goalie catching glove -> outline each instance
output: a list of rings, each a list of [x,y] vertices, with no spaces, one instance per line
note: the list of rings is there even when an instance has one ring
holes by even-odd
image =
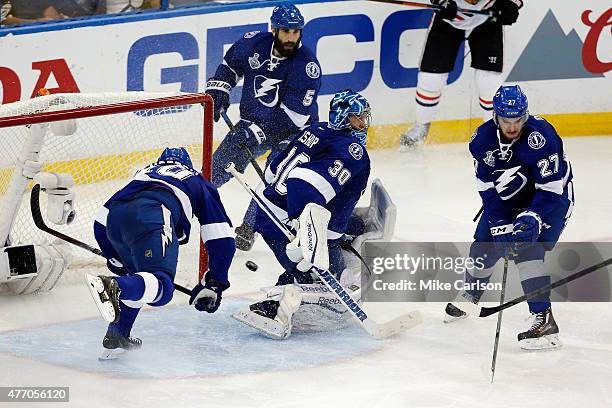
[[[291,261],[297,263],[297,269],[303,272],[310,270],[313,266],[325,270],[329,269],[329,254],[327,242],[327,227],[332,214],[326,208],[314,203],[309,203],[304,208],[298,220],[293,220],[294,227],[297,231],[296,237],[286,246],[286,254]]]
[[[213,313],[217,311],[220,305],[222,298],[222,292],[231,286],[229,283],[221,283],[212,278],[208,278],[209,274],[207,271],[204,276],[204,284],[199,283],[192,289],[189,304],[194,306],[199,311],[204,311],[208,313]]]

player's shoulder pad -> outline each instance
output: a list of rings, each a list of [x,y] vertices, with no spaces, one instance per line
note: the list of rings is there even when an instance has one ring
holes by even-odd
[[[489,120],[476,128],[469,141],[468,147],[470,151],[474,157],[480,157],[489,147],[491,141],[497,143],[497,127],[493,120]]]
[[[239,40],[234,43],[233,47],[238,48],[241,50],[245,50],[245,52],[251,52],[251,49],[257,47],[260,43],[264,42],[268,42],[273,43],[273,38],[271,32],[253,31],[244,34]]]
[[[529,148],[533,150],[540,150],[546,148],[555,148],[558,144],[558,136],[553,126],[544,119],[540,117],[530,115],[525,125],[526,139],[526,143]]]
[[[255,37],[258,35],[262,34],[262,31],[258,30],[254,31],[252,31],[246,32],[243,36],[244,39],[250,39]]]
[[[336,153],[341,157],[348,159],[352,159],[356,164],[359,163],[367,164],[369,161],[369,156],[367,150],[353,137],[342,131],[329,129],[329,131],[333,132],[335,137],[330,142],[336,149]]]
[[[314,53],[307,47],[302,45],[299,49],[295,57],[296,69],[292,70],[293,72],[298,73],[303,73],[309,78],[315,80],[319,80],[321,76],[321,71],[320,64]]]

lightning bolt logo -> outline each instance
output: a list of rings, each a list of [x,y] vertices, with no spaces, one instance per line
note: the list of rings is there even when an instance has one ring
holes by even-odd
[[[165,257],[166,247],[167,249],[168,244],[172,243],[172,228],[170,222],[171,213],[169,209],[168,209],[163,205],[161,206],[164,224],[163,227],[163,231],[161,235],[162,252],[162,256]]]
[[[510,199],[520,191],[524,187],[527,182],[527,178],[523,174],[518,171],[522,166],[517,166],[512,168],[504,170],[497,170],[503,173],[497,178],[496,183],[496,189],[499,194],[501,199],[506,200]],[[508,187],[518,176],[522,179],[522,183],[513,193],[503,196],[505,195],[500,194],[505,191]]]
[[[278,85],[282,80],[266,78],[265,76],[257,75],[254,80],[254,96],[258,99],[260,103],[267,107],[274,107],[278,101]],[[260,98],[269,97],[268,93],[272,91],[275,93],[273,100],[270,102],[265,102]]]

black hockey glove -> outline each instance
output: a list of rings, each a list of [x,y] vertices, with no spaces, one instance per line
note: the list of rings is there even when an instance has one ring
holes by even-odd
[[[457,3],[453,0],[430,0],[433,5],[439,7],[439,9],[436,9],[436,13],[443,19],[451,20],[455,18],[457,14],[458,8]]]
[[[241,120],[235,125],[234,130],[227,135],[228,141],[237,146],[244,146],[250,150],[256,146],[265,142],[267,138],[261,127],[254,123],[246,120]]]
[[[208,80],[206,86],[206,93],[212,97],[214,101],[214,121],[218,122],[222,111],[226,111],[230,104],[230,97],[231,85],[224,81],[218,80],[213,77]]]
[[[231,286],[229,283],[221,283],[212,278],[208,278],[209,273],[207,272],[204,278],[204,286],[200,282],[192,289],[189,304],[194,306],[198,311],[204,311],[208,313],[213,313],[217,311],[220,305],[222,298],[222,292]]]
[[[107,260],[107,268],[113,273],[118,276],[124,276],[129,274],[129,272],[127,268],[125,268],[125,267],[121,261],[115,258],[110,258],[108,259]]]
[[[517,21],[519,14],[519,9],[523,6],[523,2],[520,0],[497,0],[494,4],[491,9],[493,12],[497,21],[503,25],[511,25]]]

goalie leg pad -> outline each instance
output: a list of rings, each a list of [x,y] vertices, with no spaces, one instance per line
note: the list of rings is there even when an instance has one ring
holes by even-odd
[[[391,241],[394,233],[396,221],[397,209],[389,194],[383,185],[380,179],[376,179],[372,182],[370,203],[368,207],[363,207],[355,208],[353,215],[361,218],[365,224],[365,230],[352,241],[352,246],[359,251],[362,245],[366,241]]]
[[[72,257],[72,252],[67,243],[59,242],[47,245],[34,245],[36,259],[37,275],[28,279],[22,279],[11,282],[7,284],[12,293],[19,294],[30,294],[40,292],[46,292],[52,290],[59,281],[69,264]]]

